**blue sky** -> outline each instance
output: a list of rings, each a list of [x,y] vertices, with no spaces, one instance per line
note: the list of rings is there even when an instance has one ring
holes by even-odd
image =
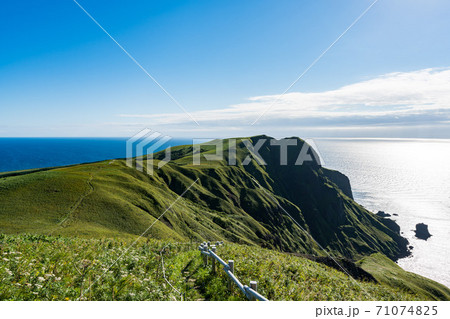
[[[285,96],[277,97],[374,1],[358,0],[278,1],[253,0],[203,1],[114,1],[82,0],[78,1],[147,71],[159,81],[200,124],[194,123],[72,0],[44,1],[11,1],[3,4],[0,13],[0,107],[0,136],[129,136],[147,126],[173,136],[220,137],[263,133],[275,136],[300,135],[306,137],[328,136],[417,137],[450,137],[450,71],[450,18],[450,2],[443,0],[379,0],[309,71]],[[272,108],[254,125],[249,125],[266,109],[273,104]]]

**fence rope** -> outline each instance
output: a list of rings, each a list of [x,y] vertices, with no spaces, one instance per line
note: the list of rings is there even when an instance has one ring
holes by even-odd
[[[180,300],[183,301],[183,294],[171,284],[167,278],[165,273],[165,269],[163,253],[166,248],[167,247],[171,244],[170,243],[168,244],[162,248],[161,252],[160,250],[161,261],[163,276],[164,280],[168,283],[170,287],[180,295]]]

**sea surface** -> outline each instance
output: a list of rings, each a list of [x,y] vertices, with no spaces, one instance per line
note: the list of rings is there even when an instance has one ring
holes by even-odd
[[[433,279],[450,287],[450,273],[448,266],[450,259],[450,140],[382,139],[314,139],[315,148],[319,151],[326,167],[338,170],[350,177],[355,200],[374,213],[380,210],[399,216],[392,216],[400,226],[403,233],[413,247],[412,256],[398,261],[399,265],[405,269]],[[126,157],[126,138],[0,138],[0,172],[66,165]],[[426,223],[432,236],[426,241],[415,238],[414,230],[417,223]],[[192,144],[192,139],[173,139],[163,145],[160,149],[170,146]]]
[[[399,260],[398,264],[405,269],[435,280],[450,287],[450,273],[449,269],[450,257],[450,140],[405,139],[313,139],[315,144],[324,162],[323,166],[341,171],[349,177],[352,187],[355,200],[371,211],[376,213],[379,209],[390,214],[399,214],[391,217],[400,225],[403,236],[407,238],[413,247],[412,256]],[[426,223],[432,236],[427,241],[416,239],[414,231],[416,223]]]
[[[126,157],[126,138],[0,138],[0,172],[59,166],[99,161],[110,159]],[[158,150],[165,149],[166,147],[187,144],[192,144],[192,139],[180,139],[174,138],[157,149]],[[133,153],[134,156],[143,155]]]

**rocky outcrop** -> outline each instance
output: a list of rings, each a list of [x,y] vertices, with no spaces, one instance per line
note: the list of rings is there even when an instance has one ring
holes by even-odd
[[[423,223],[420,223],[416,225],[416,228],[415,233],[417,238],[425,240],[432,236],[429,232],[428,227],[429,226]]]
[[[398,234],[400,234],[400,227],[394,220],[387,218],[383,218],[381,221],[383,224],[393,231]]]
[[[376,214],[377,216],[385,218],[388,217],[392,216],[390,214],[386,213],[383,211],[378,211]]]

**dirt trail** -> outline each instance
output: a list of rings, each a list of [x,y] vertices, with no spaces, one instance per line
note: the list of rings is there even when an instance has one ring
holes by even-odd
[[[88,189],[84,192],[70,209],[66,216],[58,225],[64,227],[64,223],[69,219],[78,208],[85,198],[91,194],[94,190],[94,185],[93,187],[92,181],[94,177],[94,173],[90,173],[90,175],[87,181],[86,182],[88,186]]]

